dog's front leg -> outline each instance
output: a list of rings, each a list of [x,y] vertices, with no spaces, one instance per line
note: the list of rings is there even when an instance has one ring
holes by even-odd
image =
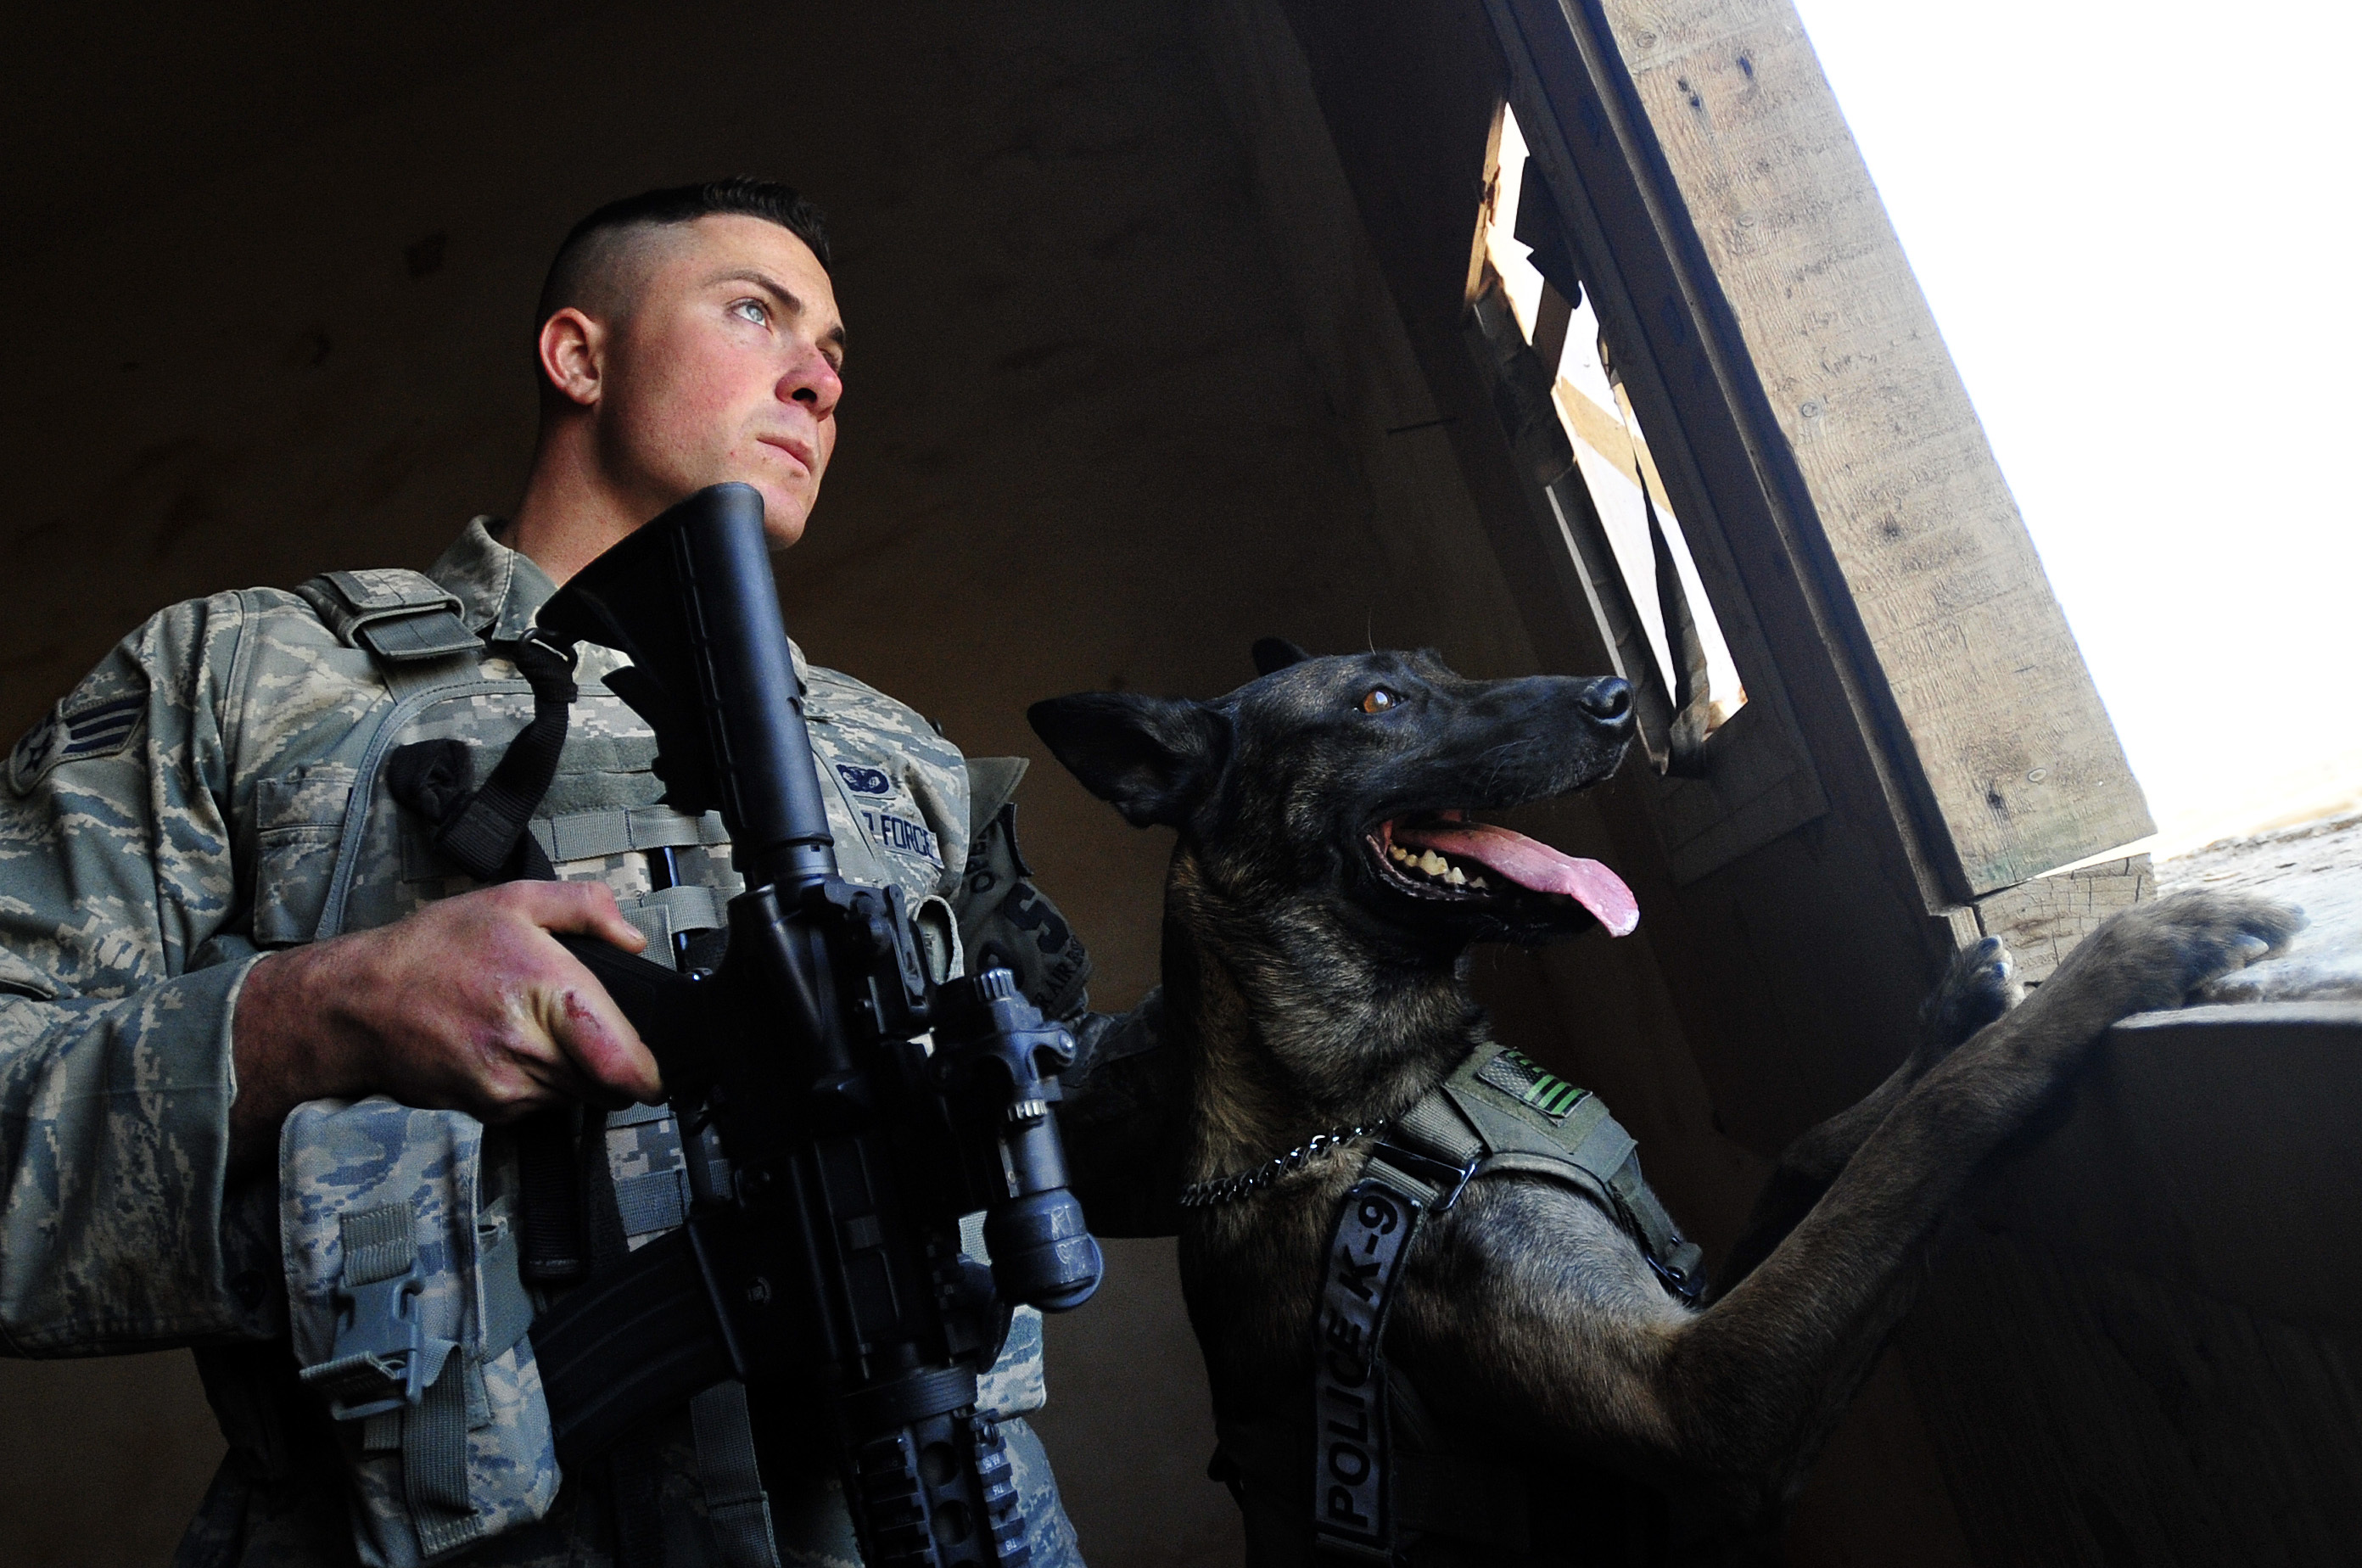
[[[1686,1314],[1649,1288],[1639,1252],[1588,1203],[1525,1184],[1467,1196],[1432,1255],[1433,1282],[1406,1318],[1451,1398],[1499,1413],[1572,1456],[1598,1455],[1745,1528],[1763,1528],[1779,1518],[1917,1287],[1911,1262],[1970,1181],[2065,1085],[2111,1024],[2131,1013],[2176,1006],[2198,985],[2274,950],[2301,923],[2295,912],[2263,900],[2193,893],[2143,905],[2110,920],[2032,998],[1981,1030],[1904,1091],[1806,1216],[1753,1273],[1705,1310]],[[1482,1331],[1450,1337],[1453,1314],[1481,1320]]]
[[[1760,1264],[1813,1208],[1863,1143],[1914,1085],[1956,1048],[2023,999],[2012,960],[2001,938],[1987,936],[1955,955],[1939,984],[1922,1006],[1918,1041],[1894,1072],[1866,1098],[1800,1135],[1781,1155],[1732,1248],[1716,1270],[1707,1300],[1718,1299]]]
[[[1730,1404],[1713,1391],[1750,1385],[1746,1407],[1763,1415],[1747,1440],[1769,1485],[1764,1499],[1784,1504],[1873,1362],[1880,1343],[1915,1296],[1920,1273],[1906,1267],[1950,1206],[1987,1164],[2060,1093],[2112,1024],[2133,1013],[2177,1007],[2203,983],[2279,949],[2303,923],[2298,911],[2268,900],[2224,893],[2191,893],[2158,900],[2115,915],[2082,944],[2034,995],[1980,1031],[1906,1089],[1790,1237],[1726,1297],[1685,1325],[1673,1341],[1664,1371],[1676,1401],[1711,1409]]]

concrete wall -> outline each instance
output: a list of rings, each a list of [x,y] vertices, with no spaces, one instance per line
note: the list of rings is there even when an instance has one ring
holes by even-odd
[[[60,20],[0,71],[10,146],[0,278],[13,328],[0,357],[0,457],[12,490],[0,552],[12,613],[0,625],[0,733],[15,734],[141,616],[184,595],[345,566],[426,563],[470,513],[513,503],[532,436],[529,310],[546,257],[572,218],[617,193],[741,168],[796,180],[832,211],[851,348],[844,443],[808,541],[781,564],[791,624],[811,652],[918,704],[973,754],[1034,752],[1023,703],[1062,690],[1121,686],[1211,695],[1246,677],[1249,640],[1277,631],[1316,646],[1438,643],[1471,674],[1530,668],[1531,656],[1441,443],[1413,430],[1421,394],[1372,279],[1334,297],[1266,235],[1303,208],[1252,165],[1231,118],[1253,75],[1233,17],[1142,3],[830,8],[716,6],[665,17],[613,5],[509,8],[491,18],[448,7],[287,26],[135,6],[80,33]],[[1087,1551],[1104,1568],[1235,1561],[1236,1529],[1227,1496],[1201,1477],[1211,1433],[1166,1242],[1117,1243],[1101,1302],[1052,1326],[1049,1439]],[[142,1562],[163,1557],[220,1451],[182,1354],[101,1364],[0,1364],[0,1564]],[[1027,854],[1095,948],[1100,1006],[1127,1006],[1152,982],[1164,838],[1132,833],[1048,765],[1021,794]],[[1335,389],[1376,374],[1378,391],[1341,404]]]

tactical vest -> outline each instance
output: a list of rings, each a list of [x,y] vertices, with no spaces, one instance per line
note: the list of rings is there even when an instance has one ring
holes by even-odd
[[[531,1310],[550,1299],[518,1275],[524,1207],[515,1143],[457,1113],[413,1111],[382,1099],[304,1107],[282,1143],[282,1223],[295,1342],[306,1381],[337,1415],[356,1484],[355,1544],[370,1567],[427,1562],[542,1515],[557,1489],[527,1331]],[[364,660],[393,697],[324,756],[301,758],[258,785],[254,942],[269,949],[388,924],[436,900],[480,886],[418,808],[397,801],[388,773],[439,742],[463,786],[489,786],[512,746],[528,746],[537,711],[534,682],[467,628],[457,598],[421,573],[386,570],[327,573],[297,591],[353,657]],[[719,815],[686,816],[661,803],[653,732],[598,679],[621,661],[605,649],[582,647],[561,746],[526,825],[541,867],[560,879],[602,879],[649,941],[644,957],[668,964],[714,959],[729,899],[743,889]],[[971,803],[999,813],[1022,767],[977,765],[990,800],[948,801],[900,766],[900,755],[833,727],[828,686],[814,681],[806,704],[843,874],[852,881],[904,887],[940,974],[961,972],[958,924],[938,891],[946,852],[965,856]],[[756,1476],[745,1391],[732,1383],[691,1402],[697,1472],[718,1556],[727,1568],[776,1568],[769,1504]],[[680,1135],[668,1106],[615,1111],[582,1139],[601,1142],[622,1246],[633,1250],[685,1222],[690,1192]],[[1006,1420],[1043,1403],[1039,1312],[1021,1307],[978,1397],[982,1412]],[[438,1375],[404,1400],[383,1386],[386,1357],[368,1354],[407,1310]],[[408,1279],[412,1306],[387,1306]]]
[[[1485,1044],[1388,1127],[1341,1201],[1325,1253],[1323,1288],[1312,1327],[1311,1443],[1300,1425],[1218,1423],[1219,1447],[1209,1474],[1229,1483],[1246,1518],[1251,1562],[1313,1561],[1423,1568],[1538,1568],[1646,1562],[1659,1529],[1649,1500],[1606,1478],[1540,1473],[1437,1423],[1419,1390],[1385,1358],[1384,1335],[1402,1263],[1424,1220],[1452,1209],[1470,1182],[1502,1174],[1540,1178],[1573,1188],[1607,1213],[1639,1248],[1665,1290],[1693,1304],[1702,1286],[1701,1250],[1682,1237],[1641,1175],[1634,1140],[1596,1097],[1549,1074],[1510,1047]]]

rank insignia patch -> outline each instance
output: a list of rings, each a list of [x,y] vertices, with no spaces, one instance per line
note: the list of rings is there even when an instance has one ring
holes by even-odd
[[[53,710],[21,738],[9,756],[9,782],[18,793],[29,790],[52,768],[63,762],[117,755],[128,747],[139,731],[149,701],[143,693],[116,699],[72,714]]]

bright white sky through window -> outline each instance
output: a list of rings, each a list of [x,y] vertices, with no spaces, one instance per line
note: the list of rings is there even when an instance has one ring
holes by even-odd
[[[2362,51],[2362,6],[2301,4],[2240,9],[2169,0],[1979,0],[1978,4],[1797,0],[1799,11],[1938,321],[2163,832],[2162,851],[2362,799],[2362,268],[2356,267],[2362,122],[2348,78]]]

